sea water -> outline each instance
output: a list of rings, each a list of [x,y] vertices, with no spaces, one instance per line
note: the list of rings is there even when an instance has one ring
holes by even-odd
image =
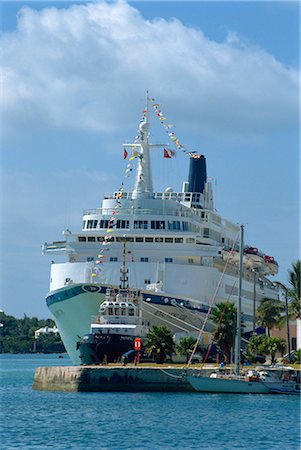
[[[35,368],[39,366],[70,365],[71,363],[67,356],[60,360],[57,355],[0,355],[1,387],[1,449],[91,449],[130,450],[139,449],[253,449],[298,449],[300,444],[300,399],[296,396],[274,395],[244,395],[222,394],[180,393],[74,393],[33,391],[32,386]]]

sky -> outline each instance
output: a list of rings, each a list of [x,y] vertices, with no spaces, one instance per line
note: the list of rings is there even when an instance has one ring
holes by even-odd
[[[1,135],[1,307],[7,314],[51,317],[44,300],[49,288],[50,257],[41,255],[41,243],[62,239],[62,231],[67,228],[75,232],[81,229],[83,210],[100,206],[103,195],[117,190],[124,176],[123,143],[133,141],[145,103],[146,91],[159,103],[168,121],[175,125],[178,138],[191,150],[205,154],[207,161],[207,172],[213,183],[216,210],[225,218],[245,225],[246,243],[258,247],[266,254],[274,256],[279,263],[279,274],[274,278],[286,283],[288,269],[300,255],[300,186],[299,182],[300,160],[299,150],[300,6],[298,2],[44,2],[1,2],[1,9]],[[188,157],[180,152],[171,160],[164,160],[162,150],[154,150],[152,157],[154,188],[159,191],[169,186],[178,192],[188,175]],[[167,137],[154,115],[151,119],[152,142],[167,142]],[[130,176],[126,188],[131,189],[134,180]]]

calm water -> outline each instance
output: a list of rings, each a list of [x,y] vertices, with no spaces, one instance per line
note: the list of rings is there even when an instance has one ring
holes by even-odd
[[[71,364],[69,359],[51,355],[0,355],[1,371],[1,449],[42,449],[46,448],[63,449],[108,449],[112,450],[139,449],[253,449],[299,449],[299,435],[300,404],[298,397],[282,396],[239,395],[187,393],[75,393],[40,392],[32,390],[34,370],[36,366],[65,365]]]

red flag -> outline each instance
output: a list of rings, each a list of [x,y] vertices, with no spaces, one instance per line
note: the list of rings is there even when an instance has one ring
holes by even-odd
[[[171,158],[171,157],[167,150],[164,148],[164,158]]]
[[[164,158],[173,158],[171,157],[175,155],[175,152],[171,150],[168,151],[168,150],[164,148]]]
[[[125,150],[127,149],[124,149],[124,160],[127,158],[128,154],[129,153]]]

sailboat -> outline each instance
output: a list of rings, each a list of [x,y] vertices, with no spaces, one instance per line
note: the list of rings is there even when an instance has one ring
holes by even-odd
[[[287,367],[283,366],[278,368],[275,367],[265,368],[255,371],[251,371],[246,375],[241,375],[240,364],[241,340],[241,306],[242,284],[242,277],[244,241],[244,226],[240,225],[240,248],[239,271],[239,283],[237,309],[237,321],[235,351],[235,370],[234,374],[228,375],[221,373],[214,372],[209,376],[202,376],[195,371],[192,375],[188,375],[187,379],[195,390],[201,392],[254,394],[265,394],[276,393],[296,395],[300,395],[300,378],[295,370],[291,367]]]

